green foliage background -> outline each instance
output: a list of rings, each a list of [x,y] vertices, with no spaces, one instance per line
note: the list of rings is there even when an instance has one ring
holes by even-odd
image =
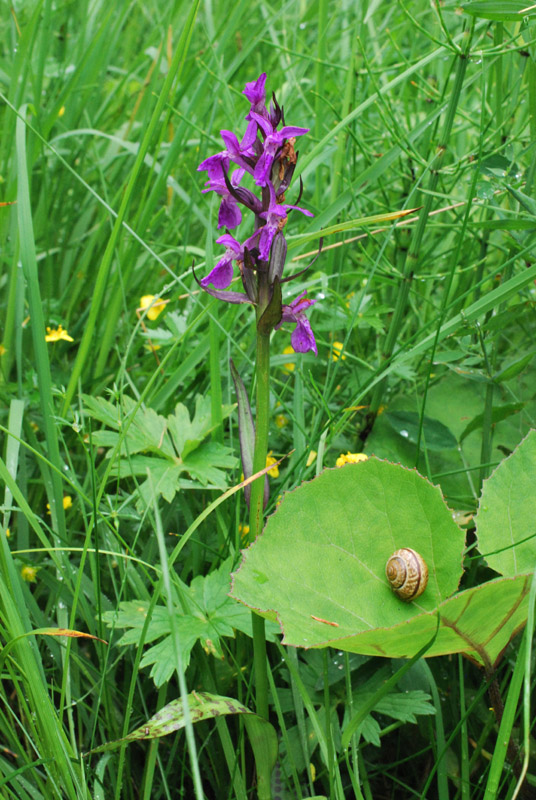
[[[256,782],[248,743],[238,719],[192,722],[180,717],[185,732],[82,759],[89,750],[126,735],[187,690],[234,698],[250,708],[253,686],[248,626],[219,584],[238,560],[247,515],[239,484],[238,445],[230,356],[249,390],[253,379],[254,338],[250,308],[226,306],[199,292],[190,269],[204,275],[216,261],[217,198],[204,193],[199,161],[221,148],[219,129],[244,131],[244,85],[264,71],[285,112],[286,123],[311,128],[299,142],[303,205],[316,214],[312,221],[292,214],[287,225],[290,271],[299,271],[313,258],[324,230],[323,254],[291,287],[319,300],[310,313],[319,348],[319,356],[287,354],[288,330],[273,337],[271,450],[284,460],[271,484],[270,513],[282,493],[334,465],[341,452],[365,452],[418,470],[436,486],[470,533],[484,480],[534,426],[536,413],[534,261],[536,82],[534,14],[517,15],[526,3],[473,3],[468,14],[455,3],[305,2],[115,0],[15,0],[0,19],[0,203],[0,258],[0,422],[2,435],[0,586],[1,687],[0,792],[7,798],[246,798]],[[270,643],[272,721],[280,734],[277,780],[288,797],[511,797],[518,777],[503,768],[503,742],[519,730],[528,753],[528,721],[522,729],[516,701],[525,675],[525,710],[532,688],[530,651],[515,641],[502,657],[496,677],[507,704],[500,736],[480,670],[462,659],[417,661],[378,698],[401,664],[347,653],[286,650]],[[465,561],[465,589],[496,576],[474,550]],[[137,309],[147,293],[167,300],[165,311],[154,322]],[[157,622],[169,636],[166,665],[150,658]],[[177,414],[192,434],[181,442],[160,424]],[[137,635],[120,646],[125,609],[135,610]],[[364,227],[360,219],[411,209],[407,217]],[[81,631],[97,640],[35,634],[51,627]],[[358,711],[364,720],[345,750],[342,732]],[[61,325],[74,341],[45,342],[46,329]],[[402,698],[413,697],[418,728]],[[148,437],[136,453],[135,432]],[[287,202],[297,203],[297,180]]]

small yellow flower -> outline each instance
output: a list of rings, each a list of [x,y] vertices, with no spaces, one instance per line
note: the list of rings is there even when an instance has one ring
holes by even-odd
[[[238,529],[240,536],[240,538],[244,541],[246,541],[249,535],[250,530],[250,526],[249,525],[240,523]]]
[[[1,344],[0,345],[0,357],[4,355],[7,351],[5,347]]]
[[[65,111],[65,107],[64,105],[59,109],[58,116],[60,118],[64,115]]]
[[[63,506],[64,510],[66,510],[72,507],[73,503],[72,502],[72,497],[66,494],[63,498]],[[50,504],[48,503],[46,504],[47,512],[50,516]]]
[[[281,429],[282,428],[289,424],[289,419],[283,414],[281,413],[276,415],[275,419],[275,423],[277,427]]]
[[[314,462],[317,456],[317,451],[311,450],[309,453],[306,463],[306,467],[307,467],[311,466]]]
[[[286,374],[290,374],[295,369],[295,365],[292,361],[283,365],[283,372]],[[283,355],[289,355],[294,354],[294,350],[292,346],[288,345],[290,346],[285,347],[283,351]]]
[[[60,340],[63,340],[71,342],[75,340],[71,337],[68,333],[60,324],[57,329],[53,329],[47,326],[47,332],[48,332],[45,336],[45,342],[56,342]]]
[[[277,463],[277,459],[272,456],[272,450],[267,454],[266,463],[267,467]],[[275,478],[279,477],[279,470],[278,465],[269,470],[267,474],[271,477]]]
[[[167,301],[160,299],[155,299],[155,295],[146,295],[141,297],[140,302],[140,310],[144,311],[148,308],[146,316],[150,321],[155,321],[165,308]]]
[[[5,531],[6,538],[10,538],[11,534],[10,532],[10,528],[6,528]]]
[[[37,568],[25,565],[21,570],[21,576],[24,581],[31,583],[36,582]]]
[[[339,457],[336,462],[336,467],[341,467],[348,463],[356,463],[368,460],[368,456],[363,453],[351,453],[349,451],[346,455],[342,454]]]
[[[344,348],[343,342],[334,341],[332,347],[332,351],[331,356],[334,361],[338,361],[340,359],[345,361],[347,357],[346,354],[342,352]]]

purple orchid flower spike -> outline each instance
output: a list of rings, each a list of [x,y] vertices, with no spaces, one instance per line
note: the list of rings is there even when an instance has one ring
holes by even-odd
[[[265,136],[263,152],[256,165],[253,173],[256,185],[265,186],[269,179],[272,166],[277,152],[283,145],[286,139],[293,139],[297,136],[307,133],[309,129],[302,128],[294,126],[285,126],[279,131],[274,130],[271,122],[253,111],[251,115],[262,130]]]
[[[295,138],[309,132],[306,128],[285,125],[283,112],[274,95],[268,111],[266,104],[266,74],[262,73],[257,79],[246,84],[243,92],[250,103],[247,128],[240,142],[233,131],[220,131],[226,149],[202,161],[197,169],[209,172],[204,192],[215,191],[221,198],[217,228],[225,227],[226,233],[216,240],[225,247],[225,253],[199,285],[212,296],[230,303],[248,303],[260,307],[256,330],[264,336],[288,321],[296,326],[291,337],[293,348],[298,352],[317,351],[316,340],[304,311],[316,301],[307,299],[305,292],[288,305],[281,303],[281,284],[298,276],[283,277],[288,245],[283,232],[290,210],[295,209],[310,217],[314,216],[310,211],[284,202],[285,193],[292,179],[298,157],[294,149]],[[254,232],[242,243],[228,233],[241,223],[244,206],[254,214]],[[228,289],[233,279],[233,262],[237,263],[242,281],[243,293]],[[252,176],[256,186],[263,188],[260,195],[241,185],[246,172]],[[239,167],[229,174],[230,163]]]
[[[278,330],[284,322],[296,323],[296,327],[291,335],[291,345],[296,352],[304,353],[310,350],[317,356],[317,347],[315,338],[309,321],[305,315],[304,311],[318,301],[306,298],[306,292],[304,292],[288,305],[282,305],[282,318],[280,323],[274,327]]]

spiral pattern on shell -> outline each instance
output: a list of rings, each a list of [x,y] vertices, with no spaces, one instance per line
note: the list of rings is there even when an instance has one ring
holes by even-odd
[[[393,590],[397,596],[406,601],[411,601],[424,592],[428,581],[428,569],[426,563],[419,553],[409,548],[400,548],[388,560],[386,566],[386,576]]]

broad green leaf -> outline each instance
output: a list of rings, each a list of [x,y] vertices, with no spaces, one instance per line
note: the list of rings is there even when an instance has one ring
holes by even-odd
[[[122,416],[119,410],[115,404],[100,397],[93,397],[84,393],[82,396],[84,403],[85,409],[91,417],[100,421],[116,430],[120,429],[122,422]]]
[[[183,466],[193,478],[197,479],[204,486],[210,485],[217,488],[225,489],[227,485],[227,476],[225,470],[233,469],[239,462],[230,449],[217,442],[205,442],[187,455],[183,461]]]
[[[102,618],[109,628],[113,627],[117,629],[129,628],[117,643],[118,645],[135,644],[139,641],[140,634],[145,624],[148,609],[150,605],[148,601],[122,601],[118,611],[107,611],[103,613]],[[145,642],[150,642],[170,632],[169,616],[165,607],[157,606],[153,611],[150,624],[145,637]]]
[[[170,636],[168,636],[145,651],[140,663],[141,669],[151,666],[150,676],[157,688],[169,681],[176,670],[176,652],[174,644]],[[181,620],[176,624],[181,654],[181,662],[185,670],[189,663],[191,651],[197,640],[200,626],[197,621],[188,618],[185,622]]]
[[[197,396],[194,416],[191,421],[188,409],[181,403],[177,404],[173,415],[167,417],[168,427],[173,439],[177,452],[183,460],[198,447],[201,442],[210,434],[214,426],[212,421],[211,402],[210,397]],[[222,407],[223,418],[227,417],[235,406],[227,405]]]
[[[123,460],[115,464],[110,471],[110,477],[118,476],[124,478],[130,476],[138,476],[146,478],[148,469],[151,473],[151,486],[147,479],[139,485],[139,495],[142,501],[142,505],[151,506],[153,493],[161,494],[168,503],[172,501],[176,493],[183,483],[181,476],[185,471],[185,467],[180,464],[174,464],[166,459],[155,456],[145,456],[137,455],[127,460]]]
[[[536,564],[536,503],[534,490],[536,470],[536,430],[532,430],[511,455],[504,460],[484,483],[478,511],[475,519],[479,549],[491,568],[504,575],[513,576],[533,571]]]
[[[529,578],[501,579],[450,597],[458,589],[464,540],[438,490],[415,471],[374,459],[341,468],[327,471],[285,496],[274,515],[269,518],[263,535],[245,552],[243,563],[234,576],[232,596],[270,619],[278,619],[287,644],[305,647],[322,647],[330,645],[353,653],[410,658],[433,639],[440,614],[440,631],[426,655],[465,652],[479,663],[490,665],[526,620]],[[384,575],[386,559],[399,547],[410,547],[418,551],[428,563],[430,578],[425,593],[407,605],[393,594]]]
[[[95,443],[103,446],[114,447],[118,440],[122,441],[120,453],[122,455],[153,451],[161,453],[169,458],[173,458],[175,454],[166,431],[166,420],[150,408],[136,407],[136,401],[126,395],[122,397],[121,405],[115,405],[101,398],[92,398],[88,395],[84,395],[86,410],[89,414],[117,432],[113,433],[109,431],[95,432],[94,437]]]
[[[421,437],[421,447],[431,450],[439,450],[456,448],[457,441],[447,426],[437,420],[424,416]],[[403,438],[413,444],[417,443],[419,437],[420,415],[412,411],[390,411],[384,413],[384,417],[394,430]]]
[[[439,491],[415,471],[372,458],[367,461],[326,470],[312,481],[285,495],[275,514],[269,518],[263,535],[246,552],[243,564],[234,577],[233,596],[255,607],[280,612],[281,607],[296,608],[293,617],[310,634],[314,629],[321,638],[335,638],[337,625],[348,633],[405,622],[421,611],[431,612],[457,589],[461,577],[464,534],[453,521]],[[390,555],[400,547],[410,547],[418,551],[428,564],[430,576],[426,592],[410,605],[400,601],[391,590],[385,576],[385,565]],[[315,622],[315,617],[328,622]]]
[[[126,439],[120,451],[122,455],[128,452],[130,454],[151,451],[163,454],[172,459],[175,454],[168,435],[165,418],[157,414],[153,409],[140,407],[136,411],[136,404],[134,400],[126,396],[123,399],[125,415],[134,417],[126,432]]]
[[[532,17],[536,16],[536,9],[525,10],[533,4],[524,0],[481,0],[479,1],[461,5],[464,11],[476,17],[496,21],[522,21],[524,17]]]
[[[512,415],[519,412],[525,406],[525,402],[514,402],[516,403],[511,403],[493,407],[492,412],[492,422],[496,423],[507,418]],[[480,413],[471,420],[462,433],[460,437],[460,443],[472,432],[482,427],[483,424],[484,414]]]
[[[377,713],[381,713],[394,719],[415,724],[417,721],[416,717],[422,715],[433,715],[437,712],[431,701],[431,696],[427,693],[421,690],[413,690],[415,691],[399,692],[390,693],[385,696],[375,705],[374,710]]]

